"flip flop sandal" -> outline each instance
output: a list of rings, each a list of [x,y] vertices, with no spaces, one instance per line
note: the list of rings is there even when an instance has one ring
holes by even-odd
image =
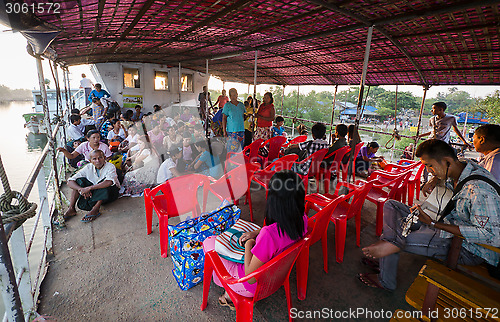
[[[378,284],[378,281],[373,278],[372,278],[371,274],[362,273],[357,275],[358,279],[364,284],[369,287],[376,288],[389,291],[389,289],[387,289]]]
[[[218,300],[219,304],[220,305],[224,307],[226,306],[228,307],[233,311],[235,311],[236,310],[234,304],[232,302],[228,302],[228,301],[224,296],[224,301],[222,301],[220,297]]]
[[[77,215],[76,211],[74,214],[70,215],[63,215],[64,220],[67,220]]]
[[[82,222],[87,223],[88,223],[94,220],[100,216],[101,214],[100,212],[95,215],[91,215],[87,214],[81,219]]]
[[[366,257],[365,257],[361,259],[361,263],[366,266],[367,266],[372,269],[375,273],[379,274],[380,273],[380,269],[378,261],[376,261],[370,258]]]

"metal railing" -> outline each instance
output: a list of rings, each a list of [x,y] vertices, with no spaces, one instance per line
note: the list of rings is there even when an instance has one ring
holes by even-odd
[[[52,254],[52,232],[51,219],[57,207],[61,207],[62,200],[58,200],[58,188],[55,182],[61,182],[65,174],[65,164],[63,155],[55,151],[56,146],[63,146],[66,141],[62,123],[69,109],[74,107],[76,102],[80,105],[85,101],[83,89],[70,96],[65,108],[62,107],[62,101],[59,107],[60,114],[57,123],[48,136],[48,140],[22,189],[21,194],[28,199],[36,182],[38,188],[39,198],[39,206],[35,215],[29,222],[33,225],[27,241],[25,233],[26,223],[15,229],[15,223],[7,224],[5,228],[6,237],[11,233],[9,240],[10,255],[20,300],[25,321],[29,321],[36,313],[37,301],[40,290],[40,285],[46,273],[48,267],[46,263],[47,256]],[[29,256],[32,251],[35,240],[43,242],[39,261],[30,264]],[[5,306],[5,314],[2,321],[23,320],[14,314],[14,310],[9,306],[10,302],[3,295]],[[2,295],[12,290],[2,287]],[[37,267],[35,275],[29,267]],[[51,169],[47,177],[46,169]],[[55,157],[46,157],[54,153]],[[5,287],[6,282],[0,281]],[[49,164],[44,166],[47,160]],[[38,229],[41,225],[42,230]],[[48,107],[45,112],[48,113]]]
[[[36,181],[39,195],[39,205],[35,217],[31,219],[33,225],[27,241],[25,235],[25,224],[15,230],[15,224],[8,224],[5,229],[7,235],[11,232],[11,236],[9,240],[10,246],[10,252],[14,269],[25,320],[29,321],[36,312],[37,300],[39,293],[40,285],[47,268],[46,261],[47,255],[52,254],[52,235],[51,218],[56,208],[56,194],[48,191],[55,192],[54,181],[54,177],[55,171],[52,169],[47,177],[44,163],[50,151],[50,144],[48,141],[24,185],[21,192],[24,197],[28,198]],[[30,268],[29,256],[32,250],[32,247],[35,240],[43,240],[43,245],[41,255],[37,265],[37,270],[34,276]],[[52,131],[51,139],[62,144],[63,140],[61,123],[58,123]],[[64,175],[64,164],[61,160],[61,155],[57,154],[58,166],[60,176]],[[3,321],[8,321],[9,312],[6,310]],[[38,229],[41,222],[42,226],[42,238],[40,238],[40,232]],[[52,161],[50,157],[48,160]]]

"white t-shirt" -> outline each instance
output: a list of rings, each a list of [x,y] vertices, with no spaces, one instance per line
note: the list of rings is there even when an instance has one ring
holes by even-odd
[[[82,138],[84,136],[83,132],[79,129],[77,125],[73,124],[70,124],[67,129],[67,131],[66,133],[70,140],[74,140]]]
[[[110,140],[114,138],[117,134],[113,130],[108,132],[107,139]],[[123,139],[125,139],[125,133],[123,129],[121,127],[118,134],[119,138],[120,137]]]
[[[83,88],[92,88],[92,81],[90,79],[86,78],[82,78],[80,81],[80,86]]]
[[[440,120],[436,115],[429,119],[429,126],[431,130],[431,134],[430,139],[438,139],[443,141],[449,143],[451,135],[451,130],[453,126],[457,126],[457,122],[455,116],[447,114],[442,118]]]
[[[175,168],[176,166],[175,162],[170,158],[168,158],[160,165],[157,176],[157,183],[160,184],[173,177],[174,176],[170,169]]]

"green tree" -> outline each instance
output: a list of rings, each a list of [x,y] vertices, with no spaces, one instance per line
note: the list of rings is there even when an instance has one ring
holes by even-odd
[[[434,102],[439,101],[445,102],[447,105],[447,109],[446,113],[455,114],[466,111],[468,107],[472,106],[475,102],[474,98],[471,97],[470,94],[464,91],[460,91],[455,87],[453,87],[448,90],[448,93],[438,92],[435,101],[431,102],[430,105]]]
[[[500,91],[498,89],[493,93],[488,95],[484,98],[476,100],[476,103],[471,106],[470,111],[475,112],[480,112],[484,115],[489,118],[496,123],[500,123]]]

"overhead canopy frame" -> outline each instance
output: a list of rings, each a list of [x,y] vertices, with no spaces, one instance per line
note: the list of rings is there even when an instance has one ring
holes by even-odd
[[[258,83],[289,85],[348,85],[360,83],[367,27],[374,26],[366,85],[401,84],[429,85],[500,85],[499,0],[468,1],[434,0],[383,1],[343,0],[299,0],[292,2],[284,0],[206,0],[202,1],[186,0],[161,1],[157,0],[62,0],[59,12],[2,16],[0,20],[17,30],[57,30],[61,32],[51,45],[58,55],[58,59],[69,65],[120,61],[156,63],[176,67],[180,61],[183,67],[204,72],[207,59],[235,55],[229,58],[210,61],[211,73],[226,81],[253,83],[254,51],[259,50]],[[25,0],[28,5],[37,1]]]

